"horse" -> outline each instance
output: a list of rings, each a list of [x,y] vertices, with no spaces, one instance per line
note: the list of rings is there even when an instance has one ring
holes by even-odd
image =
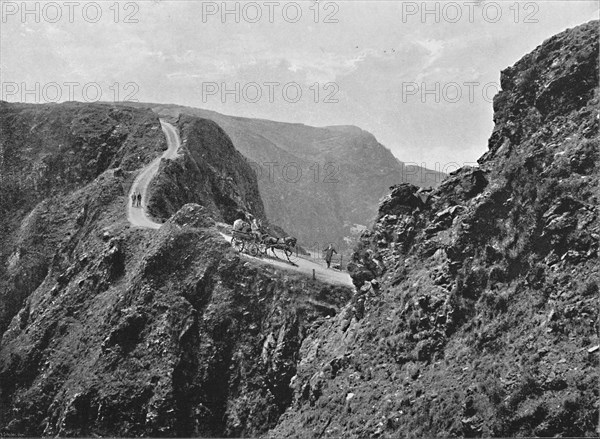
[[[283,250],[284,253],[289,262],[292,263],[289,257],[292,253],[292,249],[296,246],[298,240],[294,237],[289,236],[284,238],[278,238],[265,234],[262,238],[262,243],[266,246],[265,255],[269,249],[270,249],[275,257],[279,259],[275,252],[275,249]]]

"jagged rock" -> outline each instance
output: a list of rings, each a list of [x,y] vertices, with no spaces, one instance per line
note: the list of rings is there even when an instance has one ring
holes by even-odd
[[[215,225],[215,221],[204,207],[196,204],[186,204],[172,217],[170,221],[181,226],[186,226],[200,228],[207,228]]]
[[[440,196],[440,192],[432,192],[445,201],[457,205],[482,193],[489,183],[486,177],[486,172],[478,168],[464,167],[452,172],[448,178],[444,180],[440,186],[441,192],[451,192],[448,197]]]
[[[556,202],[541,216],[549,222],[553,216],[560,216],[564,214],[571,214],[584,206],[582,203],[576,200],[571,197],[567,196],[562,198]]]
[[[390,188],[392,191],[389,196],[384,199],[380,206],[380,217],[386,215],[396,215],[410,212],[415,209],[424,207],[425,205],[416,194],[419,189],[418,187],[408,183],[403,183]]]

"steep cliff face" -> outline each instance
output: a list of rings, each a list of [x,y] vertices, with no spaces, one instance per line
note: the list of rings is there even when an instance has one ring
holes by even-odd
[[[123,195],[131,172],[148,163],[166,147],[157,116],[150,111],[104,105],[90,105],[75,103],[56,105],[25,105],[0,102],[0,248],[0,334],[4,330],[24,299],[40,284],[46,275],[55,250],[62,242],[81,238],[89,223],[110,197],[117,193]],[[100,188],[95,179],[102,182]]]
[[[466,436],[581,436],[598,434],[599,278],[598,268],[600,175],[598,53],[598,21],[556,35],[501,74],[502,91],[494,98],[495,128],[489,142],[489,150],[479,161],[479,167],[457,170],[432,192],[400,183],[382,203],[374,229],[364,233],[350,268],[358,291],[352,303],[302,345],[302,359],[294,383],[294,403],[271,437],[300,436],[299,431],[325,437],[379,437],[451,435]]]
[[[1,104],[3,186],[2,219],[10,229],[2,229],[0,272],[2,310],[0,356],[0,435],[26,435],[189,436],[256,435],[273,426],[292,399],[289,381],[295,373],[299,347],[309,332],[336,313],[338,307],[349,299],[351,291],[344,287],[333,287],[241,258],[220,235],[214,222],[229,219],[237,209],[248,209],[260,217],[263,211],[254,174],[221,129],[212,122],[190,117],[176,121],[185,143],[177,160],[163,161],[150,192],[151,207],[157,218],[171,218],[158,230],[133,228],[127,221],[128,191],[140,168],[157,157],[167,147],[157,115],[150,111],[119,106],[72,104],[42,106]]]

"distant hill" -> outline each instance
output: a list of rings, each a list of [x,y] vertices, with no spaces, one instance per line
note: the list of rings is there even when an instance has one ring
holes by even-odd
[[[319,247],[330,241],[335,242],[341,248],[350,249],[360,230],[370,225],[375,218],[380,198],[388,192],[391,185],[405,182],[424,187],[437,187],[445,174],[407,165],[400,161],[371,134],[355,126],[335,126],[321,127],[229,116],[207,110],[171,105],[133,104],[137,106],[150,106],[161,115],[170,115],[174,117],[181,113],[213,120],[228,134],[237,150],[249,159],[257,174],[258,183],[266,214],[270,221],[296,236],[308,248]]]

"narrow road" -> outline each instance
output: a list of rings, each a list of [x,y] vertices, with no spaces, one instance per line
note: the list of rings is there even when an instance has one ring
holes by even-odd
[[[284,253],[280,250],[276,250],[278,260],[270,256],[264,257],[254,257],[245,253],[240,253],[245,257],[280,268],[296,272],[300,272],[312,277],[313,269],[314,269],[316,279],[324,282],[347,286],[354,289],[352,279],[348,273],[332,269],[328,269],[324,266],[317,263],[301,257],[291,257],[294,265],[289,263]],[[231,236],[221,232],[221,236],[229,242],[231,242]],[[272,255],[270,250],[267,254]]]
[[[141,171],[134,181],[129,193],[128,200],[127,216],[130,223],[136,227],[155,229],[159,229],[162,225],[153,221],[147,214],[148,188],[158,169],[162,159],[173,159],[177,157],[181,142],[177,129],[169,123],[161,119],[161,125],[167,139],[168,149]],[[303,273],[311,277],[314,269],[315,279],[325,282],[347,286],[353,288],[352,280],[347,273],[327,268],[312,261],[299,257],[293,259],[294,265],[290,264],[282,251],[276,250],[277,255],[280,259],[270,257],[253,257],[246,254],[242,256],[283,269]],[[134,207],[131,202],[131,195],[140,193],[142,197],[141,202],[141,207]],[[231,236],[220,233],[227,241],[231,243]]]
[[[167,140],[168,149],[159,157],[142,170],[135,180],[131,188],[128,198],[128,207],[127,214],[129,222],[134,226],[138,227],[156,229],[160,228],[161,224],[155,222],[147,216],[148,186],[158,171],[161,159],[172,159],[177,157],[181,142],[176,128],[172,125],[161,119],[160,121],[162,128]],[[131,202],[131,196],[135,193],[140,193],[142,197],[141,202],[141,207],[134,207]]]

